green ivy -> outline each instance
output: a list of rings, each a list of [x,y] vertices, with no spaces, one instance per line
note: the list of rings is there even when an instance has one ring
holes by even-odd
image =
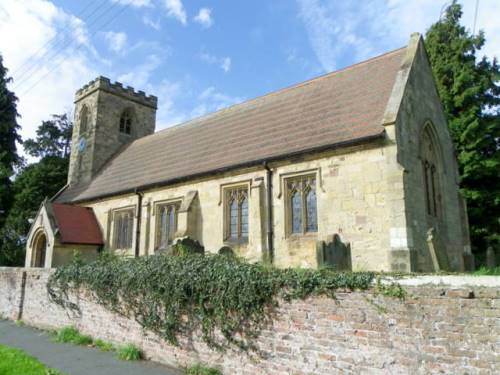
[[[250,264],[238,258],[218,255],[152,256],[131,259],[115,257],[105,253],[96,261],[87,265],[78,260],[67,266],[59,268],[49,279],[48,290],[53,301],[67,308],[78,309],[77,305],[70,302],[70,294],[84,288],[92,292],[98,303],[123,316],[133,318],[146,329],[158,334],[172,344],[178,344],[177,337],[181,334],[186,335],[201,332],[202,339],[211,346],[220,349],[232,344],[248,350],[252,340],[272,317],[272,312],[281,297],[285,300],[302,299],[310,295],[324,295],[334,298],[336,289],[369,289],[375,274],[366,272],[355,273],[334,271],[326,269],[317,270],[303,269],[277,269],[260,264]]]

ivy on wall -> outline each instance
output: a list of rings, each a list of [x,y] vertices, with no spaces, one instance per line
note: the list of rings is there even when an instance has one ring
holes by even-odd
[[[48,280],[48,290],[52,300],[61,306],[77,309],[71,298],[72,293],[89,290],[98,303],[120,315],[135,319],[142,327],[159,335],[172,344],[178,345],[178,335],[200,334],[203,340],[212,347],[220,349],[235,345],[243,349],[252,349],[252,339],[258,336],[259,332],[272,318],[274,309],[280,300],[302,299],[311,295],[324,295],[334,298],[336,289],[368,289],[374,278],[374,273],[362,272],[358,273],[338,272],[326,269],[317,270],[305,269],[277,269],[260,264],[250,264],[231,256],[217,255],[153,256],[134,258],[119,258],[105,253],[95,262],[86,265],[77,260],[68,266],[57,269]]]

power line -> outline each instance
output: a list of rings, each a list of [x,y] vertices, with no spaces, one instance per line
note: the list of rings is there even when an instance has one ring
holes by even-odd
[[[25,60],[19,67],[14,70],[12,74],[16,75],[33,59],[57,38],[60,34],[56,32],[56,35],[48,40],[47,42],[34,53],[25,59]],[[83,18],[85,11],[96,1],[94,0],[86,5],[78,14],[76,17],[79,18]],[[43,55],[37,59],[42,59],[50,50],[49,48]],[[64,33],[70,29],[68,25],[67,27],[63,29],[62,33]],[[99,7],[97,7],[90,15],[89,13],[89,17],[92,16]],[[60,42],[57,42],[56,45]]]
[[[42,60],[33,65],[26,71],[21,76],[21,78],[17,77],[17,83],[13,89],[19,89],[25,82],[29,81],[36,72],[37,69],[42,66]],[[76,41],[76,37],[71,37],[69,41],[56,50],[50,50],[47,52],[54,52],[44,60],[47,61],[55,58],[59,55]],[[89,29],[91,27],[119,3],[114,3],[106,9],[95,18],[93,20],[89,25]],[[45,52],[44,56],[48,54]]]
[[[473,29],[473,36],[475,35],[476,27],[477,16],[478,14],[479,0],[476,0],[476,5],[474,18]]]
[[[28,93],[39,83],[51,73],[61,65],[64,60],[61,60],[56,64],[45,74],[26,90],[22,92],[22,96]],[[103,27],[110,24],[121,14],[128,8],[130,4],[126,4],[120,11],[113,16],[104,24],[99,28],[92,33],[91,37],[94,35]],[[80,50],[80,49],[85,45],[81,44],[76,48],[75,52]]]

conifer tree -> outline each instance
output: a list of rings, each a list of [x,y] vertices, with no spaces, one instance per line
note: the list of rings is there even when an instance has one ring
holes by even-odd
[[[17,122],[18,113],[17,110],[17,99],[14,93],[10,91],[7,86],[12,81],[7,75],[7,70],[4,66],[2,57],[0,54],[0,231],[5,222],[5,218],[10,208],[12,197],[12,183],[11,179],[14,173],[15,166],[20,160],[17,151],[16,142],[22,142],[18,132],[20,128]]]
[[[482,31],[473,36],[460,22],[462,15],[462,6],[454,0],[441,20],[431,26],[426,35],[426,45],[438,90],[447,116],[450,132],[456,148],[461,180],[461,189],[467,201],[472,241],[475,252],[483,253],[488,245],[498,246],[500,237],[500,70],[496,58],[479,57],[479,53],[485,42],[485,36]]]

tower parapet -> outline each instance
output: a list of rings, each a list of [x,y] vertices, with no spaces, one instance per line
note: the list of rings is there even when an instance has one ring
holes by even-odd
[[[153,95],[148,95],[142,90],[137,91],[131,86],[125,86],[120,82],[116,82],[112,83],[108,77],[100,76],[84,85],[83,87],[76,91],[75,99],[75,103],[87,96],[90,95],[97,90],[101,90],[116,95],[121,96],[125,98],[156,109],[157,107],[157,97]]]

